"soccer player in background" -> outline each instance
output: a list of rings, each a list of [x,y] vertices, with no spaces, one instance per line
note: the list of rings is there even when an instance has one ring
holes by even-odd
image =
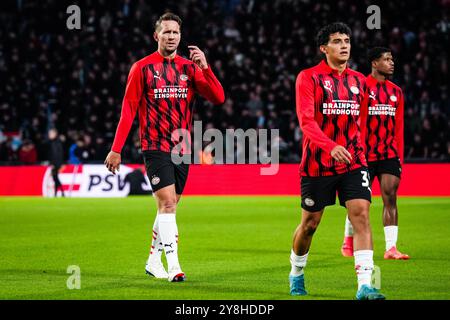
[[[194,94],[198,93],[214,104],[222,104],[225,98],[223,88],[213,73],[202,51],[197,46],[189,46],[191,61],[176,54],[181,38],[181,20],[176,14],[166,13],[159,18],[155,24],[154,38],[158,45],[157,51],[133,64],[129,74],[122,106],[122,111],[112,148],[105,161],[106,166],[113,174],[118,171],[121,161],[121,151],[127,137],[137,110],[139,115],[141,145],[148,177],[157,203],[158,211],[154,222],[151,249],[145,268],[147,274],[174,282],[184,281],[185,277],[178,259],[178,230],[176,222],[176,209],[187,179],[189,163],[174,164],[171,156],[172,152],[189,154],[190,150],[175,151],[174,147],[180,143],[172,138],[172,134],[179,129],[190,131],[192,123]],[[167,272],[161,261],[162,250],[165,252],[168,268]]]
[[[369,62],[372,69],[371,73],[366,79],[366,98],[362,108],[361,128],[364,139],[366,155],[369,169],[371,185],[376,177],[378,178],[384,207],[382,214],[384,229],[386,248],[384,259],[407,260],[409,256],[398,251],[396,246],[398,235],[397,191],[399,186],[403,161],[404,145],[403,121],[404,105],[403,90],[387,79],[394,73],[394,61],[390,48],[376,47],[368,51]],[[351,222],[346,217],[344,241],[341,251],[344,256],[353,256],[353,230]]]
[[[371,231],[369,221],[369,209],[371,198],[367,165],[360,138],[359,115],[365,89],[365,77],[360,73],[348,68],[347,63],[350,57],[350,41],[351,31],[348,26],[342,23],[333,23],[322,28],[317,34],[317,44],[325,58],[318,65],[300,72],[296,82],[296,103],[297,113],[303,134],[303,154],[300,168],[301,182],[302,214],[301,223],[295,230],[290,258],[291,270],[289,277],[291,295],[306,295],[304,280],[304,272],[313,235],[319,224],[325,207],[335,204],[337,191],[341,206],[346,207],[349,218],[354,227],[355,263],[358,286],[356,296],[357,300],[379,300],[385,298],[377,289],[371,286],[371,277],[374,266]]]

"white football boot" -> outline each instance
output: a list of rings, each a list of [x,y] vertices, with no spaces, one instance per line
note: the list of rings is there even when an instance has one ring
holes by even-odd
[[[145,272],[149,275],[159,279],[168,279],[169,275],[165,269],[161,261],[157,262],[150,262],[150,261],[146,264],[145,268]]]
[[[186,278],[184,273],[179,266],[175,267],[174,267],[169,270],[168,281],[171,282],[180,282],[185,281],[185,277]]]

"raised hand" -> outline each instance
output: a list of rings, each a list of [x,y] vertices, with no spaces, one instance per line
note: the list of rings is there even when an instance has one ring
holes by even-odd
[[[208,68],[208,65],[204,52],[200,50],[197,46],[190,45],[188,47],[190,51],[190,58],[199,68],[204,69]]]

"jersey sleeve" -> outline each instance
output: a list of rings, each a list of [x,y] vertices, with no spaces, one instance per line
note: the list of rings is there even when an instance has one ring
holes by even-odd
[[[400,95],[398,109],[395,116],[395,136],[397,143],[397,148],[399,155],[401,164],[405,163],[404,162],[404,96],[401,90],[400,91]]]
[[[134,63],[129,73],[127,83],[123,100],[122,105],[122,109],[120,118],[113,144],[111,150],[115,152],[120,153],[125,143],[130,130],[143,93],[143,80],[142,71],[136,63]]]
[[[367,148],[366,144],[367,134],[367,126],[368,116],[369,100],[368,87],[365,85],[364,87],[362,101],[361,99],[360,112],[359,120],[360,132],[361,145],[363,148],[364,154],[366,154]]]
[[[315,103],[314,94],[314,83],[311,77],[304,72],[301,72],[298,76],[296,82],[296,108],[297,114],[303,134],[315,144],[322,149],[329,153],[331,152],[334,147],[338,145],[338,144],[329,138],[320,128],[314,117],[314,101]]]
[[[195,88],[198,93],[203,97],[212,103],[216,105],[223,104],[225,100],[225,96],[223,88],[221,84],[216,77],[212,71],[210,66],[206,69],[201,69],[196,65],[194,65],[195,70],[194,73],[194,78]]]

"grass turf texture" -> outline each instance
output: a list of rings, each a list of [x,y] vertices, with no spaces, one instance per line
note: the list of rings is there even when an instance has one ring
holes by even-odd
[[[313,240],[306,270],[306,285],[309,295],[305,297],[293,297],[289,295],[288,274],[290,270],[289,257],[293,232],[300,218],[299,197],[237,197],[184,197],[179,206],[177,218],[180,235],[180,260],[187,277],[185,283],[171,283],[144,275],[144,266],[150,246],[151,231],[156,211],[152,197],[135,197],[120,199],[82,199],[0,198],[0,299],[286,299],[354,299],[356,284],[353,258],[343,258],[340,253],[343,234],[345,211],[340,206],[328,207]],[[382,292],[390,299],[450,299],[450,258],[448,254],[450,245],[450,198],[399,198],[400,222],[398,248],[413,257],[408,261],[383,261],[384,239],[381,218],[381,199],[375,196],[371,211],[371,223],[373,231],[375,264],[381,268]],[[68,265],[78,265],[81,270],[81,290],[68,290],[65,284],[70,275],[66,273]]]

